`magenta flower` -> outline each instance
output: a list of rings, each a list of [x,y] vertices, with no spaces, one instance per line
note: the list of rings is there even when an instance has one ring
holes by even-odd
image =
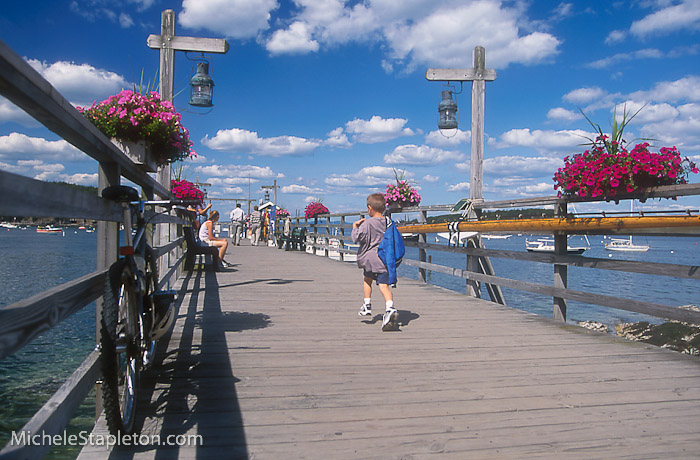
[[[184,199],[188,199],[197,200],[202,202],[204,198],[204,193],[197,187],[191,182],[184,180],[171,180],[171,191],[177,198]]]
[[[197,156],[192,149],[193,143],[190,139],[189,133],[180,123],[181,115],[175,111],[170,101],[162,101],[160,95],[156,92],[145,95],[129,90],[123,90],[119,94],[111,96],[100,103],[95,102],[91,107],[78,107],[79,111],[104,133],[108,137],[116,138],[127,141],[135,141],[146,140],[151,142],[151,150],[157,155],[155,159],[159,166]]]
[[[331,212],[319,201],[315,201],[308,204],[305,208],[305,218],[308,219],[321,215],[325,214],[329,214]]]
[[[637,144],[630,152],[616,143],[615,150],[611,152],[602,143],[606,136],[599,136],[592,149],[564,159],[564,167],[558,169],[553,178],[559,196],[566,195],[614,197],[621,192],[631,193],[642,188],[663,185],[686,184],[689,174],[698,172],[697,166],[687,158],[682,158],[676,147],[662,147],[658,153],[649,152],[649,143]]]

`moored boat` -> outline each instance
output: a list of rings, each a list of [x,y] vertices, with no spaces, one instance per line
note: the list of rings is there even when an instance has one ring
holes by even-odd
[[[64,230],[60,227],[50,226],[40,227],[42,226],[38,227],[37,226],[36,232],[38,233],[51,234],[62,234]]]
[[[645,252],[649,250],[651,246],[647,245],[634,244],[632,241],[632,237],[630,235],[629,239],[616,238],[612,238],[609,242],[605,243],[605,249],[613,251],[640,252]]]
[[[555,249],[554,240],[550,239],[539,239],[532,241],[526,241],[526,247],[527,251],[532,252],[554,253]],[[567,244],[567,254],[572,255],[581,255],[589,248],[580,246],[578,247],[572,247]]]

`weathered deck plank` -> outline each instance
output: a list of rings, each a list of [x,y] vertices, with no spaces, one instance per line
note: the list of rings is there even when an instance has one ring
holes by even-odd
[[[150,372],[139,408],[145,434],[200,435],[203,445],[118,448],[109,453],[101,446],[87,446],[78,459],[298,459],[549,458],[700,458],[700,433],[694,425],[700,414],[700,360],[585,330],[408,280],[401,280],[394,296],[401,315],[401,331],[380,332],[381,296],[374,293],[375,317],[368,320],[357,316],[361,295],[361,272],[352,264],[343,264],[307,254],[243,246],[234,248],[235,268],[220,273],[196,272],[183,279],[178,320],[169,339],[162,341],[162,363]],[[104,433],[104,422],[100,419],[94,433]]]

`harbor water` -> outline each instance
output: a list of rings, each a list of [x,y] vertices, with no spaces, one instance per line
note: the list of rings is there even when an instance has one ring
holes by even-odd
[[[93,303],[38,338],[14,355],[0,361],[0,436],[0,447],[9,442],[13,431],[18,431],[86,357],[95,346],[95,307]],[[96,234],[73,228],[66,228],[64,234],[39,234],[31,226],[28,230],[0,229],[0,253],[4,257],[0,269],[0,308],[91,272],[95,270]],[[568,288],[674,306],[698,304],[698,281],[575,267],[568,267]],[[633,253],[612,252],[604,249],[602,237],[591,237],[585,256],[700,266],[700,238],[635,237],[635,243],[650,244],[649,252]],[[611,327],[618,323],[646,320],[657,323],[663,320],[629,312],[573,302],[568,302],[568,322],[594,321],[603,323]],[[497,276],[551,285],[553,276],[552,265],[491,258]],[[504,288],[504,297],[509,306],[548,317],[552,316],[552,298]],[[94,397],[89,396],[67,430],[71,434],[91,430],[94,419]],[[514,235],[506,239],[483,240],[486,248],[525,251],[525,240],[538,237]],[[428,251],[433,263],[465,269],[465,256],[446,252]],[[460,292],[465,292],[465,280],[438,273],[429,273],[431,283]],[[80,447],[54,448],[46,459],[74,459]],[[400,276],[418,279],[417,268],[402,265],[399,269]],[[396,292],[397,308],[416,309],[401,297],[400,281]],[[348,305],[348,321],[356,317],[356,301]],[[417,259],[418,249],[408,247],[406,257]],[[587,244],[585,240],[572,238],[572,245]],[[435,242],[436,235],[430,234],[427,241]],[[235,260],[235,248],[228,260]]]

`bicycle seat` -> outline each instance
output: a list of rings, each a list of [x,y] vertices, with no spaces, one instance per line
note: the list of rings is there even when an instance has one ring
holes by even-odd
[[[102,193],[102,197],[109,200],[119,202],[129,202],[138,201],[140,198],[139,194],[136,189],[132,187],[121,185],[115,185],[103,189]]]

